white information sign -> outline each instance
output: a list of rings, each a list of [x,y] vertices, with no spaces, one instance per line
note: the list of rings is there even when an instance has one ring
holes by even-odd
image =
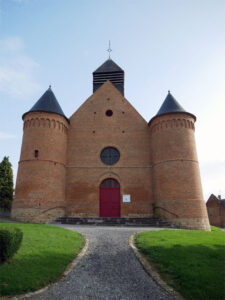
[[[126,203],[131,202],[131,198],[130,195],[123,195],[123,202],[124,202]]]

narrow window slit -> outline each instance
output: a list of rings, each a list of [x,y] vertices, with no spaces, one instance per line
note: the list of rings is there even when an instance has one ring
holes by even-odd
[[[34,157],[37,158],[39,157],[39,150],[35,150],[34,153]]]

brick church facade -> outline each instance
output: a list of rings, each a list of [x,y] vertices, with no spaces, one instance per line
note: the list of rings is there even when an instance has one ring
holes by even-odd
[[[194,130],[195,116],[185,111],[169,92],[157,114],[147,123],[124,96],[124,72],[113,60],[109,59],[93,73],[93,93],[69,119],[64,114],[50,87],[30,110],[23,115],[24,131],[16,185],[15,197],[12,209],[12,217],[19,220],[29,222],[47,222],[63,216],[86,217],[125,217],[130,218],[159,216],[184,228],[209,230],[209,222],[205,203],[203,197],[195,143]]]

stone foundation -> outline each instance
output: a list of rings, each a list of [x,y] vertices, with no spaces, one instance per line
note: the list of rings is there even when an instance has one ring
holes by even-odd
[[[21,222],[36,223],[45,223],[54,220],[59,217],[64,217],[65,215],[65,209],[63,208],[56,208],[45,210],[38,209],[32,208],[23,209],[21,208],[16,208],[18,209],[14,209],[12,212],[11,218],[17,220]]]
[[[65,217],[70,217],[87,218],[99,218],[99,215],[86,213],[77,213],[73,212],[65,215],[67,216]],[[154,216],[151,214],[125,214],[120,216],[122,217],[120,218],[150,218]]]
[[[174,224],[179,226],[180,228],[187,229],[202,230],[207,231],[211,231],[209,223],[208,218],[180,218],[182,219],[177,218],[176,219],[172,219],[168,220],[170,222]]]

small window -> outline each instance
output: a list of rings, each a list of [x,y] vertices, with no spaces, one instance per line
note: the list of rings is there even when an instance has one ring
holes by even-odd
[[[35,158],[38,158],[39,154],[39,151],[37,150],[35,150],[34,153]]]
[[[113,111],[111,110],[107,110],[105,114],[107,115],[105,116],[111,117],[113,115]]]

